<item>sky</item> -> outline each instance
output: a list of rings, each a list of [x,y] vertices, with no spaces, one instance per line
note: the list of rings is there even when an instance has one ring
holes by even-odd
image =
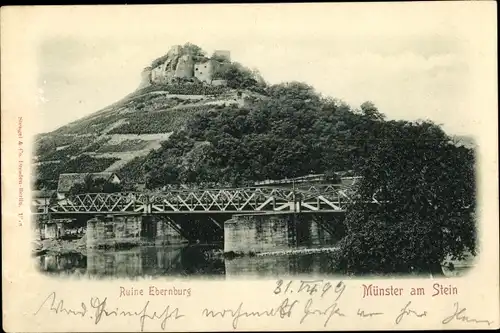
[[[322,94],[340,99],[355,107],[368,100],[373,102],[388,118],[410,120],[429,119],[441,125],[451,134],[469,135],[474,131],[475,118],[471,103],[474,90],[473,84],[478,78],[475,43],[478,43],[473,11],[468,8],[441,5],[430,8],[431,3],[400,3],[338,4],[289,5],[204,5],[172,6],[75,7],[71,10],[58,8],[40,9],[37,16],[38,41],[36,51],[37,84],[40,120],[36,126],[36,132],[47,132],[94,112],[118,100],[135,90],[139,86],[141,70],[154,59],[165,54],[172,45],[190,42],[198,45],[210,54],[215,49],[230,49],[232,59],[252,68],[257,68],[270,84],[288,81],[302,81],[311,85]]]

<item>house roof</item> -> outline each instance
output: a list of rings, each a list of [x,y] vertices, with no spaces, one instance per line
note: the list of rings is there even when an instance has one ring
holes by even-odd
[[[112,178],[116,174],[112,172],[101,172],[99,173],[66,173],[60,174],[59,179],[57,192],[61,193],[65,193],[69,191],[74,184],[79,183],[84,183],[86,175],[90,175],[93,180],[102,179],[108,180]]]

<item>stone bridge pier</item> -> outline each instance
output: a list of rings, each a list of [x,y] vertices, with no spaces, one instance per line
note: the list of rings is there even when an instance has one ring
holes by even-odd
[[[328,246],[332,246],[344,236],[343,213],[295,213],[285,212],[283,213],[248,214],[181,214],[159,215],[119,215],[94,217],[87,221],[87,248],[114,247],[127,247],[141,245],[177,245],[189,243],[194,244],[211,244],[219,242],[224,243],[224,252],[245,253],[255,253],[285,251],[292,249]]]
[[[169,220],[161,216],[141,215],[125,215],[121,216],[116,215],[107,217],[95,217],[87,221],[87,248],[115,247],[126,247],[140,245],[161,245],[180,244],[188,242]]]
[[[224,221],[230,218],[230,216],[225,217],[221,216],[216,218],[207,215],[187,214],[175,214],[171,215],[127,215],[97,216],[87,221],[87,248],[114,247],[126,247],[140,245],[175,245],[189,243],[210,243],[222,241]]]
[[[344,215],[336,213],[309,213],[305,214],[283,213],[274,213],[270,214],[256,214],[234,215],[233,218],[224,223],[224,253],[232,252],[238,254],[258,253],[287,251],[291,249],[328,246],[332,246],[344,236],[345,232],[343,221]]]
[[[62,237],[65,233],[65,225],[66,224],[62,223],[50,222],[52,223],[45,223],[41,232],[42,237],[40,238],[45,239],[58,239]]]

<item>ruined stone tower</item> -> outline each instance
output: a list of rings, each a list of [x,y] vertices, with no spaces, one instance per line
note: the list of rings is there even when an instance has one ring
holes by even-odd
[[[217,57],[219,61],[203,57],[196,57],[180,45],[176,45],[171,47],[167,54],[159,58],[152,62],[151,66],[145,68],[141,75],[141,83],[139,88],[144,88],[151,84],[168,84],[175,78],[189,79],[194,77],[201,81],[212,85],[214,72],[225,62],[230,62],[230,51],[224,50],[216,50],[213,57]],[[217,80],[217,85],[223,84],[222,80]],[[223,59],[226,61],[221,61]]]

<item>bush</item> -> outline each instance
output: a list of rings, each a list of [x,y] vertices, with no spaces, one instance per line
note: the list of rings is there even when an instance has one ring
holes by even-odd
[[[126,183],[141,183],[145,181],[143,167],[146,161],[146,155],[141,157],[137,157],[132,160],[123,166],[117,173],[120,178]]]
[[[84,193],[111,193],[118,192],[122,191],[122,186],[119,184],[113,183],[105,179],[99,178],[93,178],[90,174],[85,176],[83,183],[75,183],[68,191],[69,195],[76,195]]]
[[[45,163],[34,167],[35,183],[42,184],[53,184],[54,180],[56,183],[55,188],[57,188],[57,182],[60,173],[65,173],[65,165],[64,161],[59,163]]]

